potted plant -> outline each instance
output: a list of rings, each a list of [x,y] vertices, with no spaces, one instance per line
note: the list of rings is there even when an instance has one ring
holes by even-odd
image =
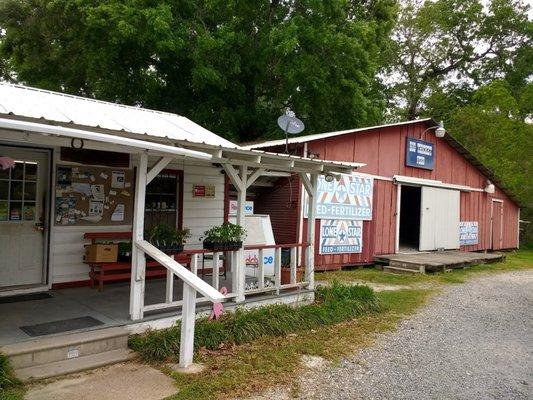
[[[176,229],[166,224],[159,224],[147,230],[145,233],[146,240],[155,246],[160,250],[167,254],[176,254],[182,252],[186,239],[190,237],[190,231],[188,228],[180,230],[181,229]]]
[[[239,225],[238,225],[227,222],[219,226],[216,226],[204,232],[204,236],[199,240],[203,240],[203,245],[204,249],[216,251],[238,250],[242,247],[246,234],[246,230]]]
[[[130,241],[126,242],[119,242],[118,245],[118,261],[127,262],[131,262],[132,256],[132,243],[133,242]]]
[[[282,285],[291,283],[291,271],[290,264],[283,264],[281,268],[281,283]],[[296,270],[296,283],[301,282],[303,277],[304,269],[303,267],[297,267]]]

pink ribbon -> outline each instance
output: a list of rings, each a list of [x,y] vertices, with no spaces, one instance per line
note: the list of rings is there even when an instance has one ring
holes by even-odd
[[[213,308],[209,318],[209,320],[216,320],[220,318],[223,312],[224,308],[222,303],[213,303]],[[227,293],[227,288],[223,286],[220,290],[220,294],[226,295]]]

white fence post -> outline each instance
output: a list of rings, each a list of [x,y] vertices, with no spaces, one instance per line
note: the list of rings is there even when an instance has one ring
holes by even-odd
[[[259,248],[258,253],[258,288],[263,290],[264,286],[264,250]]]
[[[318,175],[312,173],[309,178],[306,174],[301,173],[301,178],[307,193],[308,203],[307,238],[308,246],[305,250],[305,279],[308,283],[307,288],[313,291],[314,287],[314,263],[315,241],[315,230],[316,208],[317,191],[318,181]]]
[[[291,247],[290,250],[290,281],[291,285],[296,283],[297,275],[297,251],[296,253],[297,248],[295,247]]]
[[[132,246],[132,268],[130,290],[130,318],[133,320],[139,320],[143,318],[144,301],[145,281],[146,261],[144,252],[136,246]],[[138,162],[136,176],[134,203],[134,212],[133,233],[132,238],[133,242],[142,241],[144,233],[145,193],[146,194],[147,171],[148,157],[146,153],[140,153]]]
[[[195,288],[185,282],[183,284],[183,304],[182,309],[181,332],[180,346],[179,365],[180,368],[187,368],[193,363],[194,349],[194,338],[196,309],[196,292]],[[191,272],[196,274],[197,270],[198,256],[194,254],[191,260]]]
[[[276,292],[278,295],[280,291],[281,281],[281,248],[276,248],[275,251],[274,267],[275,271],[275,280]]]
[[[220,254],[219,252],[215,252],[213,253],[212,268],[212,285],[217,291],[219,288],[219,262]]]

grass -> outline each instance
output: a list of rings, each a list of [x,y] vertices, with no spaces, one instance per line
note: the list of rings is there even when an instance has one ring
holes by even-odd
[[[239,346],[231,346],[218,351],[200,351],[195,360],[207,366],[206,372],[194,376],[171,373],[179,389],[178,393],[171,398],[174,400],[211,399],[244,396],[259,392],[273,385],[279,385],[290,387],[293,394],[299,392],[294,377],[301,368],[301,356],[306,354],[319,356],[335,362],[361,348],[372,344],[374,334],[394,329],[398,321],[416,310],[430,296],[431,290],[408,289],[391,292],[384,292],[377,295],[381,305],[380,311],[340,323],[278,337],[267,337]]]
[[[4,354],[0,354],[0,400],[19,400],[23,398],[24,390],[22,385],[20,381],[14,377],[13,372],[8,359]]]
[[[319,288],[316,292],[316,300],[314,304],[297,307],[292,307],[288,305],[275,305],[230,313],[225,314],[219,321],[209,321],[205,318],[197,321],[195,331],[195,349],[217,350],[224,346],[230,346],[248,343],[266,337],[279,337],[297,332],[311,330],[318,327],[336,324],[379,309],[378,300],[373,290],[366,286],[354,286],[334,283],[329,287]],[[137,351],[144,360],[151,361],[162,361],[179,357],[180,335],[180,323],[169,329],[155,331],[142,335],[132,336],[129,343],[131,348]]]

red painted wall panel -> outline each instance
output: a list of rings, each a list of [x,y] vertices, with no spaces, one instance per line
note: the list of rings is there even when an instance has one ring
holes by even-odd
[[[299,223],[299,199],[301,183],[297,175],[293,175],[289,178],[281,178],[277,180],[274,187],[265,189],[259,194],[254,203],[254,214],[266,214],[270,215],[271,222],[276,243],[280,244],[297,242]]]

